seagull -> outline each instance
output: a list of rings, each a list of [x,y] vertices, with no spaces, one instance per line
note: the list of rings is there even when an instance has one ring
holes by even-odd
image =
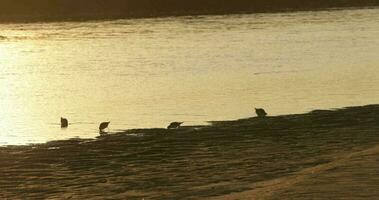
[[[267,116],[267,114],[264,109],[260,108],[255,108],[255,111],[258,117],[263,118]]]
[[[110,122],[102,122],[99,127],[99,131],[102,132],[103,132],[104,129],[108,128],[108,126]]]
[[[68,120],[65,118],[61,117],[61,128],[67,128],[68,126]]]
[[[169,129],[176,129],[180,127],[182,123],[185,123],[183,122],[174,122],[170,123],[170,125],[166,128]]]

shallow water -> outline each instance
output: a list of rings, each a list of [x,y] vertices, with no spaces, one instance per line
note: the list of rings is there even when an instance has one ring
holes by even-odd
[[[272,115],[306,112],[318,108],[328,108],[377,103],[379,99],[378,89],[379,83],[378,53],[379,49],[379,9],[357,9],[328,11],[240,15],[186,17],[84,22],[15,24],[0,24],[0,145],[34,143],[75,137],[90,138],[98,135],[97,128],[100,121],[111,121],[110,131],[141,127],[165,127],[170,121],[183,121],[187,124],[201,124],[208,120],[222,120],[248,117],[253,115],[253,107],[264,107]],[[68,129],[61,130],[58,123],[61,116],[67,117],[72,123]]]

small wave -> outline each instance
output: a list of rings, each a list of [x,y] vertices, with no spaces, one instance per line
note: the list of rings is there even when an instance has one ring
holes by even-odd
[[[297,73],[301,71],[293,70],[289,70],[287,71],[274,71],[258,72],[254,73],[254,75],[260,75],[271,74],[275,74],[290,73]]]
[[[7,40],[8,38],[8,37],[1,35],[0,36],[0,40]]]
[[[306,72],[313,71],[312,69],[304,69],[302,70],[281,70],[269,71],[257,72],[253,74],[255,75],[259,75],[274,74],[281,74],[296,73]]]

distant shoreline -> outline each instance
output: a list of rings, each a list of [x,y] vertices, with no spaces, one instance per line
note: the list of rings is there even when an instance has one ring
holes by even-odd
[[[194,0],[190,1],[172,0],[142,0],[138,1],[134,0],[110,0],[106,1],[100,0],[95,1],[87,0],[73,1],[75,0],[53,0],[49,1],[41,0],[36,0],[31,2],[27,0],[4,0],[0,2],[0,23],[18,23],[41,22],[77,21],[108,20],[142,18],[181,16],[212,15],[235,14],[269,13],[282,12],[310,11],[334,9],[369,8],[374,8],[379,6],[379,0],[347,0],[343,1],[321,0],[307,2],[296,0],[269,0],[265,1],[249,0],[237,0],[233,1],[229,0]]]

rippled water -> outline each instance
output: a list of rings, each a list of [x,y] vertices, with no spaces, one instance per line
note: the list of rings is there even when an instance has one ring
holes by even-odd
[[[0,145],[33,143],[75,137],[88,138],[98,136],[98,122],[111,120],[110,131],[141,127],[165,127],[171,121],[183,121],[187,124],[201,124],[208,120],[217,120],[241,118],[253,115],[253,107],[264,107],[270,114],[299,113],[318,108],[328,108],[379,103],[379,73],[379,9],[357,9],[328,11],[240,15],[210,16],[83,22],[15,24],[0,24]],[[67,117],[72,124],[65,130],[60,130],[59,121],[61,116]]]

